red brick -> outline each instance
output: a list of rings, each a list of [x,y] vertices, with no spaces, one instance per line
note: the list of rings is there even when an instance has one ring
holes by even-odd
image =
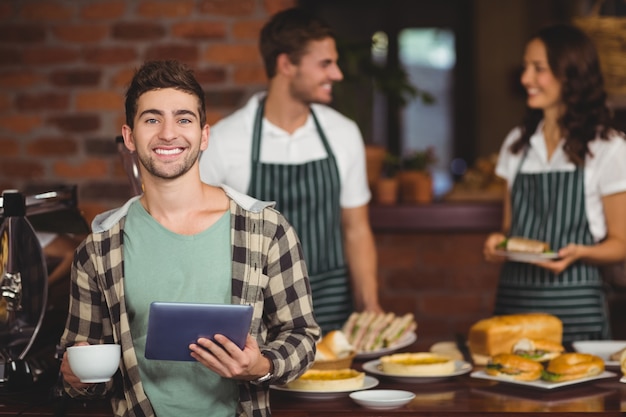
[[[174,37],[197,40],[205,40],[226,39],[226,25],[222,22],[198,21],[194,21],[192,22],[184,22],[173,24],[171,28],[171,32]]]
[[[426,315],[435,316],[452,317],[468,313],[480,313],[483,307],[480,293],[476,294],[458,294],[450,293],[434,294],[430,293],[427,297],[422,297],[420,301],[420,311]]]
[[[28,161],[18,158],[7,159],[1,158],[0,161],[0,173],[8,177],[16,179],[29,179],[42,177],[44,171],[44,167],[40,162],[34,161]]]
[[[18,133],[22,134],[31,132],[40,127],[42,123],[42,117],[35,115],[14,114],[12,115],[0,115],[0,128],[11,132]]]
[[[84,24],[70,24],[57,27],[54,31],[55,36],[60,40],[64,42],[87,43],[100,42],[109,34],[109,27],[104,25]]]
[[[208,84],[222,83],[226,81],[226,71],[222,68],[205,68],[207,69],[195,70],[194,73],[196,78],[201,85]]]
[[[101,178],[107,175],[109,171],[107,162],[101,159],[90,158],[80,163],[72,163],[65,161],[60,161],[54,164],[54,173],[60,177],[65,178],[71,178],[73,179],[78,178],[82,179],[89,178],[95,178],[93,179]]]
[[[124,99],[122,94],[110,91],[88,91],[84,92],[78,92],[75,97],[76,103],[76,109],[80,111],[87,110],[118,110],[124,106]]]
[[[256,0],[239,0],[235,1],[229,0],[202,0],[199,5],[199,11],[210,15],[241,16],[248,15],[254,12],[256,7]]]
[[[205,92],[205,100],[207,108],[221,108],[219,107],[234,108],[240,106],[242,102],[244,95],[243,90],[236,89],[232,90],[212,91]]]
[[[65,156],[69,157],[77,153],[77,144],[75,140],[62,137],[48,137],[46,138],[40,138],[29,143],[26,148],[27,154],[30,156]]]
[[[132,78],[135,72],[136,68],[123,68],[114,75],[111,82],[113,87],[126,87],[129,85]]]
[[[187,1],[180,0],[172,1],[156,1],[142,1],[137,8],[137,15],[142,17],[153,18],[177,18],[190,16],[194,7],[194,1],[187,0]]]
[[[216,123],[223,118],[227,116],[230,112],[218,111],[207,109],[207,115],[206,113],[207,121],[208,125],[212,125]]]
[[[37,94],[21,94],[17,96],[15,103],[17,109],[21,111],[36,111],[48,109],[53,110],[68,110],[70,99],[69,93],[55,93],[51,92],[43,93],[44,92]]]
[[[65,5],[58,1],[37,1],[30,3],[22,2],[23,7],[21,9],[20,16],[26,19],[45,22],[47,23],[51,21],[60,21],[65,22],[71,19],[74,14],[74,7],[65,6]]]
[[[16,139],[4,138],[0,138],[0,149],[3,149],[1,153],[2,157],[17,156],[19,151],[19,144]]]
[[[57,70],[50,73],[49,78],[51,85],[62,86],[62,87],[67,86],[71,87],[78,86],[95,86],[99,84],[101,76],[101,70],[83,69],[64,69],[62,70]]]
[[[163,26],[163,25],[157,23],[141,22],[124,22],[120,23],[117,23],[112,26],[112,35],[114,39],[130,41],[149,40],[155,40],[163,38],[167,32]]]
[[[11,16],[13,15],[14,11],[14,5],[13,3],[5,2],[0,2],[0,19],[2,20],[6,20]]]
[[[65,132],[88,132],[97,130],[100,126],[100,117],[96,115],[86,114],[72,114],[72,115],[52,117],[47,120],[47,123],[55,126]]]
[[[41,25],[29,24],[11,24],[4,23],[0,32],[0,41],[5,42],[31,43],[36,42],[42,42],[46,36],[46,31]]]
[[[123,16],[126,8],[126,2],[123,0],[106,0],[86,5],[80,11],[80,15],[83,19],[92,20],[107,20],[119,18]]]
[[[263,66],[259,65],[255,66],[248,66],[236,67],[234,72],[233,81],[238,85],[245,85],[266,84],[268,81]]]
[[[188,63],[197,62],[199,53],[196,45],[194,44],[176,44],[168,43],[166,44],[160,44],[149,48],[146,52],[146,59],[151,60],[174,59]]]
[[[205,61],[213,63],[230,64],[258,64],[262,62],[256,45],[250,44],[243,45],[223,44],[216,44],[208,47],[204,54]]]
[[[297,0],[263,0],[264,6],[269,15],[272,15],[282,10],[293,7],[297,6]]]
[[[3,92],[0,92],[0,111],[6,112],[11,110],[13,104],[12,99],[9,95]]]
[[[0,47],[0,66],[14,66],[22,64],[22,52],[19,48],[4,47]]]
[[[123,47],[102,47],[86,48],[83,52],[83,57],[85,61],[94,64],[126,64],[137,59],[138,53],[136,49],[131,47]]]
[[[21,89],[25,87],[32,87],[38,84],[42,81],[42,77],[38,74],[25,70],[16,71],[10,70],[12,71],[6,71],[0,72],[0,86],[4,89]]]
[[[233,36],[236,39],[251,40],[258,41],[261,29],[266,22],[266,19],[260,20],[239,20],[234,22],[232,30]]]
[[[70,63],[78,60],[79,54],[78,50],[76,49],[65,47],[54,47],[45,47],[27,48],[23,50],[22,57],[23,63],[27,65],[47,65],[63,63]]]

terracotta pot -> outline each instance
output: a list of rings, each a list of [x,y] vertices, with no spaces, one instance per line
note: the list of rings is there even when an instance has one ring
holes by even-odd
[[[398,200],[399,182],[398,178],[381,178],[377,180],[375,185],[374,192],[375,200],[378,204],[385,205],[392,205],[397,204]]]
[[[400,180],[400,192],[402,201],[408,203],[427,204],[433,202],[433,184],[431,175],[425,171],[404,171],[399,174]]]
[[[377,181],[380,177],[382,172],[383,163],[386,153],[386,149],[382,147],[373,145],[365,145],[366,163],[368,184],[371,190],[374,190]]]

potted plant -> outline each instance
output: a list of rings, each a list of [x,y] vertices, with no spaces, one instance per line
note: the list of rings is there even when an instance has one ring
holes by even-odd
[[[429,147],[424,150],[416,150],[405,156],[402,160],[402,171],[400,175],[400,188],[403,202],[423,204],[432,202],[433,198],[433,184],[431,175],[429,169],[437,160],[433,147]]]
[[[391,205],[396,204],[398,200],[399,180],[398,175],[401,165],[401,161],[399,157],[391,153],[387,152],[384,157],[382,164],[381,175],[377,180],[374,187],[374,192],[375,200],[378,204],[385,205]]]

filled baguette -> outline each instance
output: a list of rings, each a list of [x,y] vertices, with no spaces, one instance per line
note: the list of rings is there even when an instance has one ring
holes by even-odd
[[[526,381],[532,381],[537,380],[542,376],[543,366],[539,362],[516,355],[508,353],[501,353],[492,357],[486,366],[485,371],[488,375],[500,377],[511,380]]]

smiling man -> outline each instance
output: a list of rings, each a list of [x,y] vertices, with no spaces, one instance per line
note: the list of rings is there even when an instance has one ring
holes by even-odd
[[[278,208],[295,228],[302,242],[311,282],[315,315],[324,332],[340,328],[354,309],[381,312],[377,291],[377,260],[373,235],[369,224],[368,205],[371,196],[367,181],[363,140],[356,124],[328,106],[332,99],[332,85],[344,78],[337,64],[338,55],[332,30],[328,25],[298,7],[277,13],[263,28],[260,35],[260,49],[269,81],[267,92],[254,95],[244,107],[215,125],[209,147],[200,160],[202,180],[212,184],[225,184],[259,199],[276,202]]]
[[[287,220],[270,205],[228,189],[206,185],[200,179],[198,163],[201,152],[207,148],[209,134],[204,105],[204,92],[189,69],[174,60],[145,63],[134,76],[126,96],[126,123],[122,129],[125,146],[138,154],[144,194],[130,200],[123,207],[98,215],[92,225],[93,233],[78,247],[73,264],[69,314],[61,345],[115,343],[122,346],[120,369],[108,383],[84,384],[74,374],[64,355],[61,367],[67,393],[74,397],[110,395],[115,416],[179,416],[206,415],[209,409],[211,416],[269,416],[269,383],[283,384],[300,376],[313,361],[320,330],[314,320],[307,272],[296,233]],[[149,308],[152,301],[234,304],[251,304],[254,308],[251,328],[243,350],[222,335],[214,335],[218,344],[201,337],[189,346],[189,354],[195,361],[167,362],[146,359],[144,355]]]

